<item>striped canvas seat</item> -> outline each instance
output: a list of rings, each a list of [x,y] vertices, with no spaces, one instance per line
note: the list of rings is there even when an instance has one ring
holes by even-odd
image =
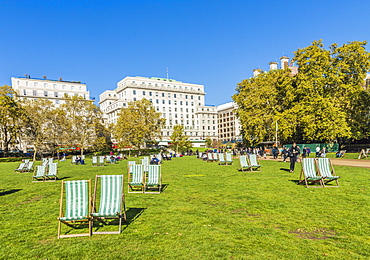
[[[91,236],[91,219],[89,215],[90,211],[91,191],[90,180],[77,180],[75,181],[63,181],[62,184],[61,200],[59,220],[58,233],[58,238],[66,237],[81,236]],[[69,226],[85,224],[89,224],[89,233],[78,234],[60,235],[61,231],[61,223],[67,224]],[[64,189],[65,191],[65,211],[63,211],[63,205]]]
[[[34,183],[36,181],[45,181],[46,166],[40,165],[42,166],[37,166],[36,172],[34,176],[33,175],[33,179]]]
[[[128,174],[128,178],[129,182],[128,181],[129,191],[127,192],[131,193],[135,193],[140,192],[140,193],[144,192],[144,182],[143,184],[144,176],[144,166],[141,164],[134,164],[136,165],[132,165],[132,174]],[[137,190],[140,189],[140,191]]]
[[[299,184],[304,182],[307,188],[310,187],[317,187],[319,186],[310,186],[307,184],[315,184],[317,183],[321,185],[319,187],[322,187],[322,177],[317,175],[316,167],[314,158],[303,158],[302,161],[302,168],[300,176]]]
[[[224,155],[225,154],[221,153],[219,155],[219,165],[226,165],[226,161],[225,160]]]
[[[119,231],[109,232],[110,231],[102,232],[93,232],[93,234],[117,234],[121,233],[122,219],[126,219],[125,208],[124,204],[123,181],[123,175],[97,175],[95,183],[93,207],[93,211],[90,215],[95,219],[119,219]],[[97,189],[99,181],[100,178],[100,191],[99,210],[96,212]],[[124,209],[122,216],[122,208]]]
[[[98,165],[98,161],[97,156],[93,156],[92,159],[92,166],[97,166]]]
[[[145,193],[155,193],[157,194],[161,192],[161,185],[162,187],[161,178],[161,165],[149,165],[148,168],[148,176],[145,182],[145,190],[144,188]],[[158,192],[153,192],[147,191],[151,188],[152,188],[154,187],[158,188]]]
[[[240,163],[241,167],[240,171],[241,169],[241,171],[248,170],[252,170],[252,167],[248,164],[247,157],[246,155],[241,155],[239,158]]]
[[[34,163],[33,161],[29,162],[28,161],[26,168],[22,171],[27,172],[33,171]]]
[[[233,161],[232,158],[232,154],[229,152],[227,152],[226,155],[226,164],[228,165],[232,165]]]
[[[26,166],[26,163],[20,163],[20,164],[17,169],[14,170],[14,172],[18,171],[19,172],[23,172]]]
[[[57,171],[58,163],[49,163],[48,172],[45,176],[46,180],[52,180],[56,181],[57,179]]]
[[[99,156],[99,159],[98,166],[104,166],[105,165],[104,156]]]
[[[320,176],[323,178],[324,186],[327,187],[324,185],[332,181],[336,181],[337,186],[327,186],[330,187],[339,187],[339,184],[338,179],[341,177],[335,175],[334,169],[329,158],[318,158],[317,160],[318,164],[318,168]]]
[[[261,167],[258,163],[257,161],[257,157],[256,154],[250,154],[249,157],[251,167],[252,171],[253,169],[256,170],[260,168]]]

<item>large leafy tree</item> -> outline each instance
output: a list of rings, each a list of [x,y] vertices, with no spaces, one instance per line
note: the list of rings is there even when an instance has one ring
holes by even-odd
[[[143,99],[138,101],[132,102],[129,103],[127,108],[122,108],[119,114],[119,118],[113,128],[113,136],[118,142],[119,147],[125,147],[129,146],[138,148],[139,149],[144,146],[145,142],[154,140],[160,136],[160,132],[165,122],[165,119],[161,118],[161,113],[156,112],[150,101],[146,99]]]
[[[21,119],[23,116],[24,112],[22,108],[19,104],[14,97],[15,94],[13,89],[9,85],[5,85],[0,87],[0,131],[1,145],[4,150],[5,155],[8,155],[10,145],[18,143],[18,138],[20,134],[22,128]]]
[[[297,75],[289,75],[289,69],[271,71],[250,79],[245,80],[238,85],[237,94],[233,97],[239,107],[237,111],[242,125],[245,139],[252,145],[262,141],[272,140],[277,121],[279,126],[279,139],[283,141],[331,141],[349,138],[361,138],[369,136],[369,119],[370,103],[368,99],[369,91],[363,88],[366,73],[370,68],[370,55],[365,49],[366,42],[351,42],[339,47],[335,44],[331,45],[329,49],[325,49],[322,41],[314,41],[310,46],[297,50],[293,59],[299,69]]]
[[[73,97],[65,96],[65,103],[61,105],[61,109],[65,110],[66,118],[64,128],[69,137],[66,140],[68,144],[72,146],[76,146],[80,147],[81,151],[81,156],[84,152],[84,150],[92,147],[97,137],[97,129],[101,124],[101,112],[98,107],[89,100],[84,99],[83,97],[77,96],[71,96]]]
[[[193,146],[187,135],[185,135],[184,131],[184,127],[181,125],[175,125],[173,129],[175,129],[174,130],[171,136],[171,141],[174,149],[176,149],[176,153],[178,153],[180,149],[180,151],[185,151]]]

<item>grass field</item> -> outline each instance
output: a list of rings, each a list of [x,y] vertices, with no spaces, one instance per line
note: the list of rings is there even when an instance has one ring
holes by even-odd
[[[339,188],[309,189],[297,184],[300,168],[298,164],[294,174],[286,170],[290,164],[271,160],[261,161],[261,172],[238,172],[239,161],[234,159],[234,166],[225,166],[204,162],[193,157],[182,157],[164,163],[162,167],[163,181],[167,186],[161,194],[125,194],[128,220],[121,235],[97,235],[90,237],[82,237],[57,239],[57,223],[61,182],[31,183],[31,173],[12,173],[19,163],[0,163],[1,186],[0,191],[0,259],[370,259],[370,254],[370,220],[369,169],[335,166],[337,174],[341,176]],[[125,174],[127,162],[101,167],[91,167],[90,160],[87,165],[72,165],[68,162],[59,162],[59,177],[65,180],[94,179],[96,174]]]

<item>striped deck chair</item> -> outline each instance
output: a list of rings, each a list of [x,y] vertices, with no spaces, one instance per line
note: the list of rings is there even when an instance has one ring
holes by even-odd
[[[318,188],[322,188],[323,184],[322,177],[317,175],[316,171],[315,158],[303,158],[302,161],[302,167],[298,184],[302,184],[304,182],[307,188],[311,187]],[[321,185],[319,186],[309,186],[309,184],[315,184],[317,183]]]
[[[53,163],[53,158],[48,158],[48,164]]]
[[[145,158],[141,159],[141,162],[143,166],[143,170],[144,172],[148,172],[149,158],[150,157],[143,157]]]
[[[217,162],[219,159],[218,155],[220,154],[217,153],[213,153],[213,161]]]
[[[37,166],[37,168],[35,174],[32,179],[33,179],[33,182],[44,181],[45,181],[46,166],[40,165],[42,166]]]
[[[225,154],[221,153],[219,155],[219,163],[217,164],[222,165],[226,165],[226,161],[224,157],[224,155]]]
[[[136,161],[128,161],[128,174],[132,174],[132,166],[135,165],[136,165]]]
[[[161,165],[149,165],[148,168],[148,175],[144,183],[145,186],[144,191],[146,193],[151,193],[158,194],[161,192],[162,186],[161,167]],[[150,189],[151,189],[154,188],[158,189],[158,193],[157,191],[155,192],[147,191]]]
[[[240,164],[241,166],[240,171],[243,171],[248,170],[252,171],[252,169],[251,165],[248,164],[247,157],[246,155],[241,155],[239,158]]]
[[[99,156],[98,166],[104,166],[105,165],[104,156]]]
[[[48,159],[46,158],[42,158],[42,160],[41,165],[47,167],[48,165]]]
[[[23,163],[23,162],[19,164],[18,168],[13,171],[15,172],[23,172],[26,166],[26,163]]]
[[[103,221],[109,219],[119,219],[119,231],[112,231],[92,232],[92,234],[120,234],[122,229],[122,219],[126,221],[126,214],[124,198],[123,183],[123,175],[96,175],[91,216],[92,216],[93,220],[97,220],[106,225],[110,223]],[[97,207],[97,190],[100,182],[100,188],[99,209],[100,210],[96,211]]]
[[[45,181],[56,181],[57,179],[57,171],[58,163],[49,163],[48,171],[45,175]]]
[[[226,165],[232,165],[233,161],[232,158],[232,154],[228,152],[226,154]]]
[[[28,163],[24,170],[22,171],[25,172],[30,172],[34,170],[33,167],[34,169],[34,162],[32,161],[30,162],[28,162]]]
[[[144,168],[142,164],[136,164],[132,166],[132,174],[128,174],[128,188],[129,188],[128,192],[131,193],[143,193],[144,191]]]
[[[92,218],[90,217],[91,207],[91,180],[77,180],[75,181],[62,181],[61,197],[60,202],[60,213],[58,219],[59,220],[58,227],[58,238],[85,236],[92,236]],[[89,228],[89,232],[87,233],[61,235],[61,223],[73,228],[78,228],[82,225],[88,224]],[[63,211],[63,202],[64,192],[65,194],[65,211]]]
[[[324,187],[339,187],[339,184],[338,180],[340,177],[335,174],[334,168],[329,158],[318,158],[317,161],[318,169],[319,173],[323,180],[323,183]],[[335,181],[337,185],[335,186],[324,186],[328,183],[332,181]]]
[[[249,157],[249,159],[252,171],[254,170],[258,170],[261,166],[258,164],[256,155],[254,154],[250,154]]]
[[[213,153],[207,153],[207,162],[213,162]]]
[[[96,166],[94,167],[98,166],[98,161],[97,156],[93,156],[92,159],[92,166]]]
[[[75,164],[76,166],[77,162],[76,163],[77,156],[72,156],[71,163],[71,164]]]

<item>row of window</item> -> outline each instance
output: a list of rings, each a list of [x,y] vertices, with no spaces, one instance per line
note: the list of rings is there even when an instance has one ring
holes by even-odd
[[[62,97],[65,95],[63,94],[69,95],[69,93],[62,93],[46,91],[34,90],[32,90],[32,96],[37,96],[52,97],[59,98],[57,97]],[[27,95],[27,90],[25,89],[23,89],[23,95]],[[86,94],[83,94],[83,96],[86,100]],[[72,94],[75,95],[77,95],[77,93]]]
[[[158,86],[165,87],[165,84],[160,84],[156,83],[154,84],[153,84],[156,87],[160,87]],[[171,88],[175,88],[176,90],[177,86],[175,85],[167,85],[167,87]],[[201,89],[200,88],[196,88],[190,87],[189,89],[192,90],[196,90],[201,91]],[[146,86],[146,83],[145,82],[141,82],[141,86],[142,85]],[[134,81],[132,81],[131,84],[136,85],[136,82]],[[183,89],[182,85],[178,86],[179,89]],[[148,85],[151,86],[152,86],[152,84],[153,83],[149,82]],[[184,86],[184,89],[188,89],[188,88],[187,86]],[[126,85],[126,82],[124,82],[124,85]]]
[[[66,90],[77,91],[86,91],[82,89],[82,86],[74,86],[53,84],[44,83],[40,83],[40,87],[48,88],[59,89]],[[39,82],[34,82],[33,85],[33,87],[38,88],[39,86]],[[31,87],[31,85],[27,80],[25,83],[26,88],[27,87]],[[20,81],[17,82],[18,86],[20,86]]]
[[[183,98],[183,94],[178,94],[174,93],[173,96],[173,98],[181,98],[190,99],[194,99],[194,97],[195,96],[191,95],[184,94],[184,96]],[[155,92],[155,96],[157,97],[162,96],[160,97],[164,97],[166,96],[165,93],[160,93],[160,96],[158,92]],[[153,92],[148,92],[148,96],[154,96]],[[147,92],[146,91],[142,91],[142,95],[145,96],[146,96]],[[170,98],[171,98],[171,93],[167,93],[167,97]],[[133,95],[136,95],[137,93],[137,91],[135,90],[133,90]],[[197,96],[199,101],[200,99],[201,101],[201,97],[199,96]]]

